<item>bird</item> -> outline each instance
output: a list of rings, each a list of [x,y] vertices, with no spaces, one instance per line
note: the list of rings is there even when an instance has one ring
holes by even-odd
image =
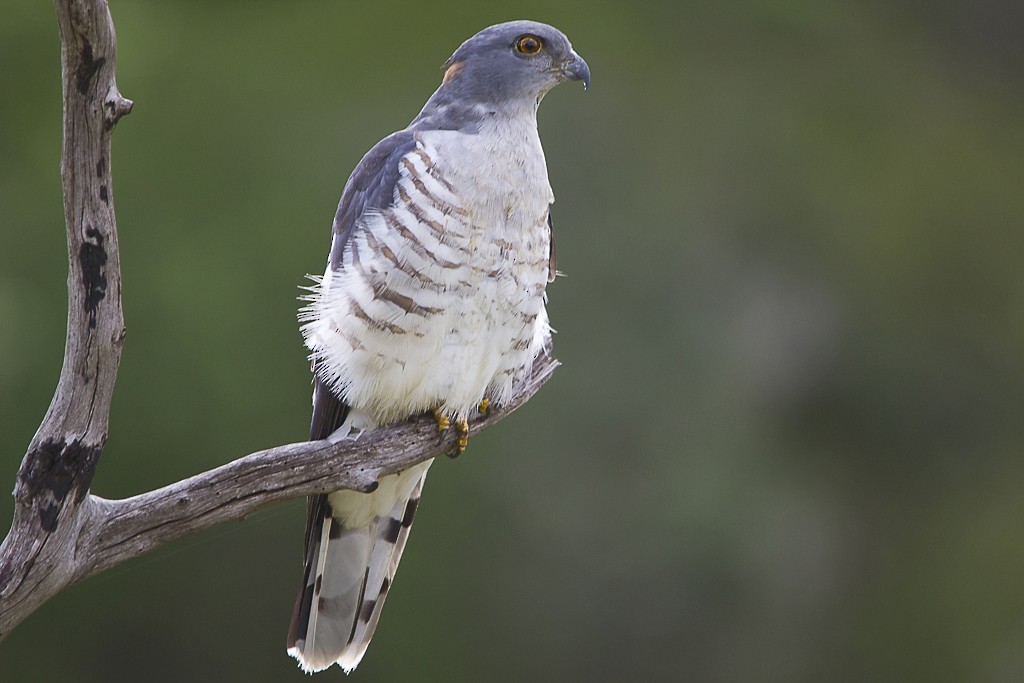
[[[515,383],[527,377],[536,357],[551,346],[551,330],[546,309],[546,287],[557,273],[550,207],[554,200],[537,125],[537,111],[544,94],[568,79],[590,85],[590,69],[562,31],[543,23],[521,20],[488,26],[461,44],[443,65],[443,80],[408,126],[382,139],[361,159],[346,182],[332,226],[330,255],[323,277],[316,277],[298,317],[313,371],[313,406],[309,440],[357,438],[364,432],[432,412],[439,431],[456,429],[455,455],[467,448],[470,416],[510,401]],[[308,497],[302,586],[295,604],[287,640],[288,652],[306,673],[324,670],[337,663],[348,674],[360,663],[370,642],[409,535],[431,460],[381,478],[373,492],[345,490]]]

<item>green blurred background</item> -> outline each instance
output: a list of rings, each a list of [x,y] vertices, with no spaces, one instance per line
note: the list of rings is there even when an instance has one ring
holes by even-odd
[[[1024,6],[1016,0],[882,2],[518,2],[512,10],[467,2],[112,2],[119,39],[118,85],[137,104],[114,137],[113,178],[122,249],[127,340],[95,493],[117,498],[164,485],[255,450],[304,438],[309,412],[309,374],[294,316],[303,275],[323,270],[332,215],[344,181],[364,150],[411,119],[440,80],[439,64],[467,37],[489,23],[528,16],[563,28],[593,69],[592,89],[565,86],[548,95],[539,116],[554,188],[560,278],[548,291],[561,368],[535,399],[510,420],[474,438],[467,456],[435,465],[401,571],[373,645],[353,680],[376,681],[822,681],[1024,681],[1024,122]],[[304,506],[298,499],[178,542],[85,582],[52,600],[0,644],[0,681],[306,681],[284,650],[285,633],[300,577]],[[6,0],[0,16],[0,475],[8,490],[60,374],[66,310],[65,251],[59,175],[60,121],[59,41],[50,3]],[[13,500],[0,505],[0,527],[8,527]],[[343,680],[337,667],[317,680]]]

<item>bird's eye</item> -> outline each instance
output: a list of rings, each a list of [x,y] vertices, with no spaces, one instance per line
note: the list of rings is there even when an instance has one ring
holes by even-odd
[[[535,55],[543,48],[543,42],[539,37],[531,34],[527,34],[518,38],[515,43],[515,48],[518,53],[525,55]]]

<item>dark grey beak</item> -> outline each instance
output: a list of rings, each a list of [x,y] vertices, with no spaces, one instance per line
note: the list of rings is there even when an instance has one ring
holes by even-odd
[[[591,77],[589,67],[583,58],[573,52],[572,59],[565,62],[563,67],[562,72],[568,79],[582,81],[586,90],[589,86]]]

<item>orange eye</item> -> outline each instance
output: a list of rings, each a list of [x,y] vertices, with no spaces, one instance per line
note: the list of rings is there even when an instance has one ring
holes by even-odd
[[[515,43],[515,48],[520,54],[527,55],[532,55],[536,54],[542,49],[543,45],[542,40],[536,36],[529,33],[518,38]]]

